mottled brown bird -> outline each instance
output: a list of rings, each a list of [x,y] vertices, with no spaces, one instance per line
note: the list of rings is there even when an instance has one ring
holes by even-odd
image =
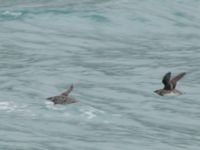
[[[70,97],[69,96],[70,92],[72,91],[74,87],[73,84],[66,90],[66,91],[57,96],[55,96],[47,98],[47,100],[51,101],[55,104],[68,104],[75,103],[78,102],[74,99]]]
[[[175,89],[178,81],[185,75],[187,74],[184,72],[179,74],[171,79],[171,72],[169,72],[165,74],[163,78],[162,83],[164,84],[164,88],[162,89],[160,89],[153,92],[157,93],[159,95],[163,96],[167,94],[173,93],[178,95],[182,94],[181,92]]]

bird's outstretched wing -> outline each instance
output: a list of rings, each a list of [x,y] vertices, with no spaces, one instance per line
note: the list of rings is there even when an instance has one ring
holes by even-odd
[[[164,89],[167,90],[171,90],[170,80],[171,76],[171,72],[169,72],[165,74],[163,78],[162,82],[164,85]]]
[[[67,89],[68,90],[64,92],[60,95],[67,96],[68,96],[71,91],[72,91],[74,87],[72,83],[71,86]]]
[[[182,72],[184,73],[181,73],[171,79],[170,81],[173,86],[173,89],[175,89],[177,83],[185,74],[186,76],[186,72]]]

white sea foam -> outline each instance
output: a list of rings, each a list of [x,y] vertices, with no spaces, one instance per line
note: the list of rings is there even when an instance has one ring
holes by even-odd
[[[104,112],[104,111],[93,108],[95,107],[91,107],[87,106],[89,107],[84,107],[80,109],[80,110],[82,114],[82,116],[83,116],[90,120],[91,119],[95,118],[95,116],[96,118],[98,114],[103,114]]]
[[[20,12],[16,12],[8,11],[4,11],[3,14],[4,15],[17,17],[21,15],[23,14]]]
[[[48,109],[59,110],[64,110],[66,108],[61,105],[55,105],[51,102],[49,101],[45,101],[46,106]]]
[[[0,102],[0,110],[4,111],[9,112],[15,111],[17,109],[17,105],[13,104],[15,103],[7,102]]]

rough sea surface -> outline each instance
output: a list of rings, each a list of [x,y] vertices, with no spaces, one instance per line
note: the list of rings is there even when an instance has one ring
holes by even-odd
[[[0,117],[0,150],[200,150],[200,0],[93,0],[0,0]],[[164,74],[170,70],[174,75],[186,71],[187,75],[179,82],[177,88],[185,94],[179,96],[168,96],[164,97],[156,95],[153,91],[163,87],[161,81]],[[73,83],[74,89],[70,96],[76,99],[80,102],[69,105],[55,105],[45,100],[47,97],[57,95],[66,90]]]

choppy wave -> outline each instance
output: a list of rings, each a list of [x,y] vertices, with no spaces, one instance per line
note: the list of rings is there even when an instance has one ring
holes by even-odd
[[[194,0],[188,1],[176,0],[172,1],[150,0],[146,1],[136,0],[125,0],[121,1],[107,0],[96,1],[92,0],[75,0],[71,1],[53,0],[37,0],[27,1],[23,0],[17,1],[11,0],[9,1],[0,1],[0,69],[0,113],[1,117],[0,128],[0,141],[0,149],[10,150],[15,149],[65,149],[120,150],[124,149],[151,150],[169,149],[178,150],[198,150],[200,146],[199,139],[200,135],[199,128],[200,124],[199,79],[200,73],[199,69],[200,59],[199,51],[200,47],[199,14],[199,1]],[[187,75],[178,83],[177,88],[185,94],[179,96],[161,97],[152,92],[163,87],[161,81],[164,74],[169,71],[175,74],[186,71]],[[73,83],[74,89],[70,96],[80,101],[73,105],[54,105],[50,102],[46,101],[46,97],[57,95],[67,89]]]

